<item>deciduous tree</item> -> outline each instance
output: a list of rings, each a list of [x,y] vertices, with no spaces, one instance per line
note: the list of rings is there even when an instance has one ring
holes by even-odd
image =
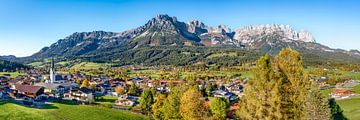
[[[201,98],[203,97],[201,93],[196,89],[192,88],[189,88],[182,96],[180,102],[180,113],[182,117],[186,120],[193,120],[204,119],[205,116],[206,118],[207,112],[204,106],[204,100]]]
[[[125,94],[125,89],[123,87],[119,86],[118,85],[115,89],[115,93],[116,91],[117,95],[120,95]]]
[[[86,88],[90,86],[88,85],[90,85],[88,80],[86,78],[82,83],[81,87],[86,87]]]

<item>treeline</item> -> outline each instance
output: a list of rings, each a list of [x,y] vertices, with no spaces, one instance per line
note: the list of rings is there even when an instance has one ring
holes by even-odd
[[[8,61],[4,60],[0,60],[0,72],[14,72],[21,69],[26,69],[30,67],[24,65],[13,62]]]
[[[134,64],[147,66],[164,65],[184,66],[196,64],[214,64],[223,66],[227,66],[242,65],[242,64],[255,61],[261,55],[255,51],[250,51],[239,48],[223,47],[211,47],[187,46],[189,47],[181,46],[155,46],[153,47],[143,47],[134,49],[117,51],[110,51],[106,53],[95,53],[83,58],[90,61],[101,62],[111,62],[119,66],[128,65],[134,65]],[[208,57],[212,55],[216,57]],[[226,55],[231,53],[233,55]],[[216,56],[218,54],[221,56]]]

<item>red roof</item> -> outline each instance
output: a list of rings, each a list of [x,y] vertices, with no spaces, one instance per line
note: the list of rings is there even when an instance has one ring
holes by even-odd
[[[18,90],[22,92],[32,93],[36,93],[43,87],[39,86],[34,86],[26,85],[23,85],[19,86]]]

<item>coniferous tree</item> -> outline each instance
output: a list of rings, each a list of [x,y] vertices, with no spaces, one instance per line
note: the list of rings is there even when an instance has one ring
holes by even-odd
[[[166,95],[164,94],[159,94],[155,99],[155,103],[154,103],[152,108],[153,116],[156,119],[162,119],[166,118],[164,116],[164,112],[167,112],[166,109],[162,109],[163,107],[164,102],[166,98]]]
[[[171,88],[171,91],[167,98],[165,100],[163,104],[163,105],[162,109],[167,112],[162,113],[164,114],[164,119],[168,120],[169,119],[180,119],[182,118],[180,112],[180,102],[181,94],[179,90],[177,89],[179,88],[173,87],[175,88]]]
[[[326,106],[326,99],[320,92],[315,84],[310,81],[308,76],[303,73],[303,69],[302,60],[299,53],[288,48],[283,50],[275,57],[275,61],[272,65],[268,56],[261,57],[257,63],[257,67],[255,70],[255,78],[249,81],[245,88],[245,96],[241,99],[238,114],[241,119],[326,119],[328,116],[328,109]],[[311,109],[316,105],[317,109]]]
[[[305,119],[306,115],[306,108],[305,110],[307,96],[310,89],[311,82],[310,82],[309,78],[305,77],[303,70],[302,59],[299,53],[289,48],[285,48],[275,57],[275,71],[279,79],[280,85],[278,86],[280,94],[279,97],[281,101],[280,110],[281,114],[284,119]]]
[[[349,120],[343,115],[343,111],[340,107],[336,102],[335,99],[334,100],[333,98],[329,100],[329,104],[331,111],[331,120]]]
[[[142,92],[141,97],[139,101],[140,103],[140,108],[146,113],[152,112],[151,111],[151,107],[154,101],[153,96],[150,90],[148,89],[146,89]]]
[[[308,96],[306,103],[306,107],[307,117],[308,120],[325,120],[330,118],[330,111],[328,103],[328,99],[322,94],[319,88],[316,84],[313,84],[309,93]]]
[[[216,120],[222,120],[226,119],[226,115],[227,103],[222,99],[224,98],[215,97],[217,98],[213,98],[210,102],[210,109],[212,114],[212,118]]]
[[[134,84],[136,83],[132,83],[130,86],[129,91],[128,89],[128,94],[135,96],[138,96],[140,92],[140,89]]]
[[[250,80],[245,87],[245,95],[241,100],[239,103],[240,108],[237,114],[238,114],[241,119],[277,119],[281,118],[281,114],[279,112],[279,107],[278,102],[279,104],[278,90],[277,86],[278,82],[273,71],[269,55],[265,55],[258,60],[255,71],[254,69],[254,74],[255,78]]]

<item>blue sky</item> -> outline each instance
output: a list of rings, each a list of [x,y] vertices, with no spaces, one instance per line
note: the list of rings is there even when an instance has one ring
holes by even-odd
[[[303,29],[312,32],[318,42],[325,45],[335,48],[352,49],[360,49],[360,2],[353,0],[258,0],[160,0],[0,0],[0,55],[5,55],[28,56],[38,51],[44,46],[48,46],[60,39],[65,37],[75,32],[85,32],[99,30],[118,32],[137,27],[144,24],[150,19],[158,14],[167,14],[171,16],[175,16],[181,21],[189,21],[195,19],[202,21],[206,24],[213,26],[221,24],[227,25],[231,28],[234,29],[249,25],[264,24],[288,24],[299,30]]]

